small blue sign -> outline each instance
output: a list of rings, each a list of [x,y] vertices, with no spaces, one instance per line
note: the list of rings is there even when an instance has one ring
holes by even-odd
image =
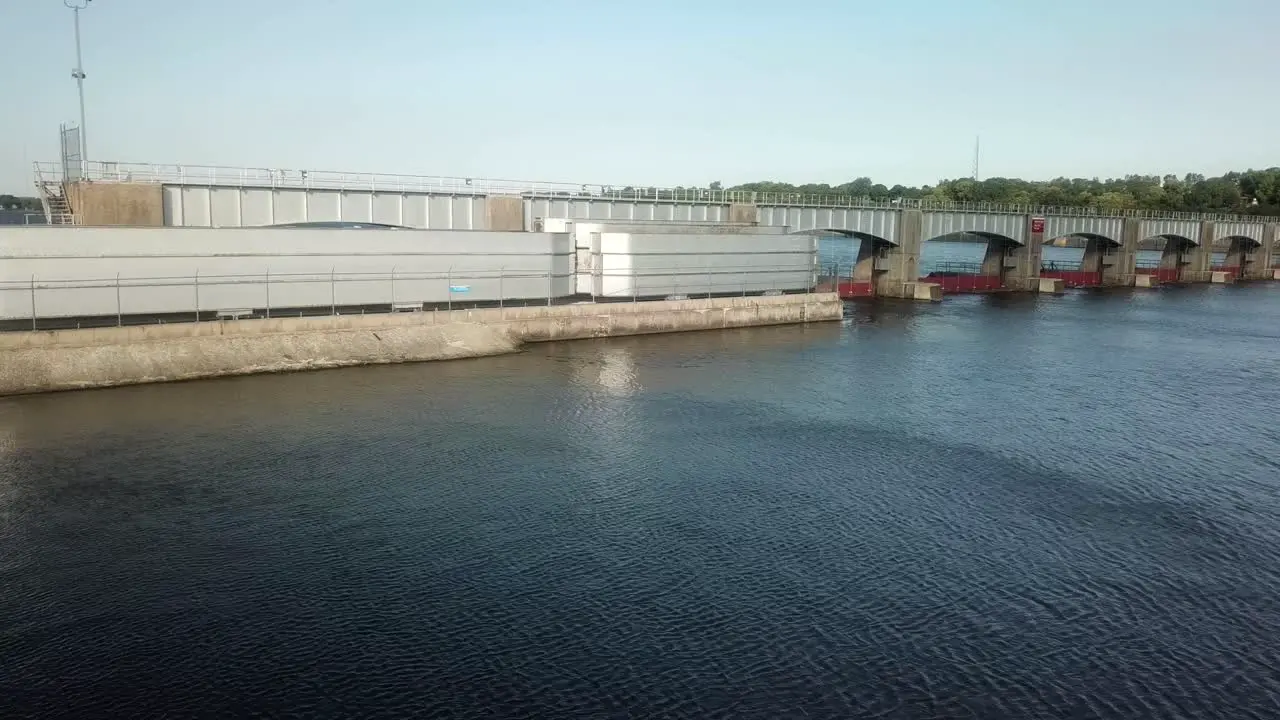
[[[466,293],[470,291],[470,286],[466,285],[450,285],[448,290],[452,293]]]

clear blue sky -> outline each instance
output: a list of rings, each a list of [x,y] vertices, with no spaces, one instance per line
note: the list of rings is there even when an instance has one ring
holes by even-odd
[[[982,174],[1039,178],[1195,171],[1207,173],[1280,164],[1280,45],[1278,0],[876,0],[647,0],[640,2],[548,0],[94,0],[83,16],[89,140],[92,158],[124,161],[342,170],[650,185],[732,183],[763,179],[837,183],[865,175],[887,184],[918,184],[969,174],[975,134],[982,135]],[[0,191],[30,190],[30,160],[57,158],[56,126],[77,116],[71,13],[59,0],[0,0]]]

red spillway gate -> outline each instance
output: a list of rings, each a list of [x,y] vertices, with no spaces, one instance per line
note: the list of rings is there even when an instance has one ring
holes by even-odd
[[[1082,269],[1079,263],[1067,265],[1056,262],[1052,262],[1042,266],[1040,276],[1044,278],[1062,279],[1066,288],[1101,287],[1103,282],[1103,273],[1099,271],[1087,271]]]
[[[874,283],[870,281],[856,281],[852,280],[853,266],[833,263],[825,266],[818,279],[817,290],[824,292],[836,292],[842,300],[875,297]]]
[[[1144,261],[1139,260],[1136,267],[1136,273],[1142,275],[1152,275],[1156,277],[1160,284],[1165,284],[1178,283],[1181,279],[1181,266],[1170,268],[1160,267],[1159,262]]]
[[[918,279],[922,282],[933,283],[941,286],[943,293],[979,293],[1000,291],[1004,289],[1003,279],[998,275],[988,275],[983,273],[982,265],[978,263],[948,262],[934,265],[928,273]]]
[[[874,287],[874,283],[870,282],[855,282],[851,280],[841,280],[837,285],[837,292],[841,299],[852,299],[872,297],[875,295]]]

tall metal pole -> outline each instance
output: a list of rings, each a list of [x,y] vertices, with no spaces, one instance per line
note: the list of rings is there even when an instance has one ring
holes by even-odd
[[[73,9],[74,20],[76,55],[76,65],[71,74],[76,80],[78,89],[79,101],[80,129],[80,154],[82,165],[88,160],[87,145],[87,134],[85,118],[84,81],[86,75],[83,70],[81,46],[80,19],[80,11],[86,8],[91,0],[63,0],[66,7]]]
[[[980,136],[976,136],[975,139],[974,153],[972,173],[972,178],[975,182],[979,180],[980,147]]]

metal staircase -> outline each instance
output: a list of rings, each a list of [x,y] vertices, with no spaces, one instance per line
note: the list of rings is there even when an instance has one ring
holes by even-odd
[[[35,184],[38,191],[47,223],[51,225],[73,225],[78,223],[66,195],[64,187],[61,181],[44,177],[41,171],[39,163],[35,163]]]

